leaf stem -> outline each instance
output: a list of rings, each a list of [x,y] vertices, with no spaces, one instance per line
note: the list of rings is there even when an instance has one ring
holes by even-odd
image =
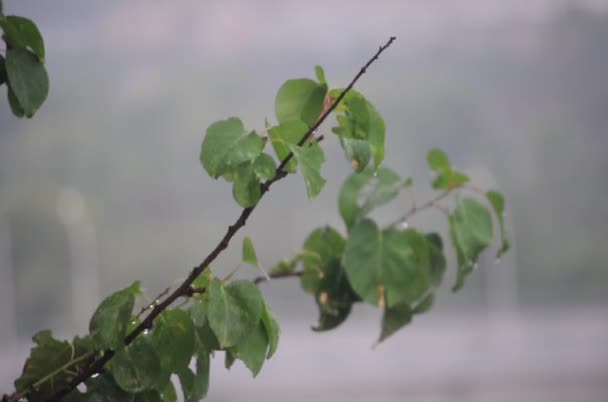
[[[27,396],[31,392],[45,383],[50,380],[58,374],[64,371],[66,371],[71,367],[76,364],[91,357],[96,352],[90,351],[70,361],[53,371],[34,383],[29,386],[24,390],[7,397],[6,395],[2,397],[2,402],[18,401]]]
[[[51,379],[58,374],[68,369],[74,365],[92,356],[94,353],[92,350],[74,359],[67,363],[62,366],[36,382],[29,387],[33,389],[38,388],[42,385],[47,381]]]
[[[415,201],[412,202],[412,205],[405,215],[400,218],[388,226],[396,227],[408,221],[415,214],[427,209],[433,208],[437,208],[446,215],[449,215],[449,210],[438,203],[448,197],[454,190],[464,190],[479,194],[485,198],[485,192],[481,189],[475,186],[468,184],[452,187],[444,191],[434,198],[421,205],[417,205]]]
[[[388,226],[395,227],[407,222],[413,215],[427,209],[434,207],[439,208],[443,208],[437,203],[444,199],[451,194],[451,193],[455,188],[450,189],[446,190],[434,198],[421,205],[417,205],[414,203],[406,213],[406,214]]]
[[[253,279],[253,283],[257,284],[268,281],[272,279],[276,279],[296,277],[300,277],[304,274],[303,273],[302,271],[289,271],[285,272],[279,272],[271,273],[267,276],[269,277],[263,276],[259,276]]]
[[[225,234],[216,246],[199,265],[193,268],[187,278],[169,295],[152,309],[142,322],[125,337],[124,344],[128,345],[145,330],[151,328],[155,318],[166,309],[177,299],[190,293],[192,284],[201,273],[225,250],[236,233],[246,224],[247,220],[255,208],[257,204],[243,209],[240,215],[233,224],[229,226]],[[325,112],[320,116],[315,124],[306,132],[297,145],[302,146],[318,128],[342,100],[371,65],[375,61],[379,58],[380,54],[385,50],[395,41],[396,37],[392,36],[367,62],[354,77],[348,85]],[[54,402],[60,400],[84,381],[94,374],[98,373],[114,355],[114,351],[107,350],[85,370],[71,381],[68,386],[60,390],[46,399],[46,402]],[[261,185],[261,199],[266,192],[268,192],[273,183],[285,177],[287,173],[284,169],[293,157],[293,153],[289,153],[275,170],[275,176]],[[11,396],[7,401],[14,402],[18,399]]]

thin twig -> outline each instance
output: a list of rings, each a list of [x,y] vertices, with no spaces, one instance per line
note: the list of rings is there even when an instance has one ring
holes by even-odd
[[[157,305],[162,297],[169,293],[169,292],[171,288],[169,287],[168,287],[162,291],[155,299],[148,304],[142,307],[140,311],[136,316],[135,318],[138,319],[144,314],[147,310],[152,309]]]
[[[270,273],[269,276],[270,280],[275,279],[287,278],[296,277],[301,277],[303,273],[302,271],[288,271],[286,272],[282,272]],[[264,276],[258,276],[252,281],[256,284],[260,284],[260,283],[268,281],[268,278]]]
[[[452,188],[444,191],[434,198],[423,204],[419,205],[413,204],[411,208],[406,212],[406,214],[391,224],[390,226],[396,227],[408,221],[415,214],[427,209],[435,207],[436,208],[442,208],[438,203],[445,198],[456,188]]]
[[[137,327],[128,334],[124,341],[125,345],[129,345],[135,338],[146,330],[151,328],[154,320],[159,314],[165,310],[178,298],[190,294],[192,284],[196,279],[228,246],[231,240],[240,228],[244,226],[257,204],[250,207],[244,208],[234,224],[230,225],[225,234],[216,246],[199,265],[193,268],[187,278],[169,295],[153,309]],[[392,44],[396,37],[389,38],[385,45],[381,46],[371,59],[365,64],[338,97],[333,102],[329,108],[322,114],[314,125],[306,132],[297,145],[302,146],[337,106],[374,61],[378,59],[381,53]],[[49,397],[46,401],[51,402],[59,401],[84,381],[93,375],[100,372],[104,366],[114,355],[114,351],[109,350],[71,381],[67,386]],[[285,167],[293,157],[293,153],[289,153],[276,169],[274,177],[261,185],[261,199],[274,183],[287,175]],[[12,394],[8,399],[9,402],[15,402],[25,395]]]

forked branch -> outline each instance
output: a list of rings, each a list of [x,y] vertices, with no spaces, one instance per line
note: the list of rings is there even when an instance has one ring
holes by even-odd
[[[152,327],[154,319],[171,305],[178,298],[191,295],[192,291],[191,286],[198,276],[225,250],[236,233],[246,224],[247,220],[257,205],[244,208],[234,223],[229,226],[225,234],[215,247],[199,265],[193,268],[187,278],[170,294],[159,303],[153,305],[145,319],[133,330],[126,337],[124,343],[128,345],[147,329]],[[321,115],[313,126],[312,125],[298,143],[301,147],[313,134],[343,99],[367,70],[394,41],[397,37],[391,37],[365,64],[342,92]],[[81,383],[102,370],[104,366],[114,355],[114,351],[109,350],[104,353],[71,381],[69,385],[52,395],[47,401],[59,401],[73,390]],[[273,183],[283,178],[287,175],[285,168],[294,155],[290,152],[277,167],[273,178],[261,184],[261,196],[268,192]],[[16,402],[28,394],[29,390],[17,393],[3,399],[9,402]]]

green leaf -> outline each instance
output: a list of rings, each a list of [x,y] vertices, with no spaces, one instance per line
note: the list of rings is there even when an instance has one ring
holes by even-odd
[[[268,340],[268,350],[266,358],[269,359],[273,356],[277,349],[280,335],[280,328],[277,322],[273,316],[268,305],[264,302],[264,307],[262,315],[262,321]]]
[[[343,237],[337,230],[332,227],[327,225],[316,229],[308,235],[303,245],[304,250],[313,252],[319,255],[320,259],[324,260],[330,257],[340,257],[344,251],[345,241]]]
[[[25,116],[32,117],[35,112],[43,104],[47,97],[49,89],[49,82],[47,73],[44,66],[33,53],[23,48],[9,49],[6,54],[5,66],[9,85],[24,112]]]
[[[89,324],[89,328],[90,334],[94,341],[97,349],[102,350],[117,350],[123,345],[134,304],[135,296],[141,293],[140,282],[136,281],[130,286],[116,292],[104,299],[95,312]]]
[[[5,65],[5,59],[1,54],[0,56],[0,85],[4,84],[7,80],[6,70]]]
[[[90,336],[85,336],[81,337],[77,336],[73,338],[72,345],[73,349],[72,356],[72,360],[78,360],[78,363],[73,363],[70,367],[72,372],[79,372],[84,370],[90,364],[90,360],[94,358],[94,354],[95,346],[93,340]]]
[[[252,163],[262,154],[262,150],[264,146],[264,142],[255,132],[251,132],[234,144],[223,160],[219,168],[219,173],[223,174],[229,170],[233,170],[243,163],[248,162]]]
[[[213,279],[210,284],[209,291],[209,297],[208,320],[211,328],[219,341],[221,349],[236,345],[250,333],[256,326],[261,319],[263,307],[263,301],[259,290],[252,282],[246,281],[235,281],[224,287],[219,279]]]
[[[365,219],[360,222],[351,230],[346,245],[344,256],[344,262],[349,281],[356,293],[369,303],[375,305],[392,307],[401,302],[411,303],[421,297],[426,291],[430,285],[429,270],[429,253],[426,238],[412,228],[403,232],[392,228],[381,231],[371,219]]]
[[[233,169],[237,168],[241,164],[248,161],[252,162],[261,154],[263,146],[263,140],[254,132],[247,134],[241,120],[233,117],[225,120],[216,122],[209,126],[202,144],[200,156],[201,163],[209,175],[215,179]]]
[[[197,402],[206,397],[209,387],[209,378],[210,368],[209,355],[206,355],[197,357],[196,368],[196,374],[194,374],[190,368],[186,367],[179,372],[178,375],[181,384],[185,402]]]
[[[215,350],[220,350],[219,342],[216,336],[210,326],[208,320],[205,325],[196,328],[196,341],[197,353],[202,353],[203,349],[207,354]]]
[[[431,284],[435,287],[439,287],[442,282],[443,276],[446,270],[446,260],[443,251],[443,243],[441,237],[436,233],[430,233],[425,236],[428,242],[429,250],[430,276]]]
[[[445,171],[439,174],[432,183],[432,189],[449,189],[460,186],[468,182],[469,180],[468,176],[464,175],[463,173],[452,170],[448,170],[450,171]]]
[[[301,147],[290,144],[289,148],[297,160],[300,167],[301,167],[309,199],[313,199],[319,194],[326,182],[326,180],[321,176],[320,172],[321,164],[325,161],[323,152],[317,143],[312,144],[314,145]]]
[[[155,320],[155,325],[151,337],[152,343],[160,359],[161,365],[164,370],[171,372],[177,372],[188,366],[194,352],[194,345],[195,339],[193,323],[189,315],[186,311],[178,309],[168,309],[161,313]]]
[[[373,169],[368,169],[362,172],[351,174],[344,182],[340,190],[338,201],[340,214],[348,230],[350,230],[360,216],[360,207],[358,201],[360,193],[366,184],[370,181],[373,176]]]
[[[197,327],[202,327],[207,324],[207,320],[208,304],[209,304],[208,299],[204,298],[199,300],[194,300],[192,305],[190,308],[190,316],[193,324]]]
[[[458,273],[457,280],[453,288],[454,292],[458,290],[463,286],[465,278],[472,271],[477,260],[481,252],[491,243],[493,232],[491,215],[483,204],[471,198],[466,198],[458,200],[455,210],[449,217],[450,229],[454,246],[457,252],[458,262]]]
[[[355,171],[360,172],[366,168],[371,158],[371,148],[368,142],[365,140],[354,139],[345,137],[340,137],[340,142],[346,154],[346,157]]]
[[[366,214],[370,212],[374,209],[389,202],[398,196],[398,195],[403,188],[403,184],[398,174],[391,170],[386,168],[380,168],[375,173],[372,180],[374,183],[373,187],[370,192],[365,195],[361,208],[361,213]]]
[[[255,174],[251,163],[247,162],[239,166],[235,173],[233,191],[233,197],[237,202],[238,204],[244,208],[250,207],[256,204],[261,197],[261,183]]]
[[[438,149],[431,149],[427,154],[427,161],[429,166],[433,171],[440,172],[447,171],[451,170],[451,166],[448,158],[446,154],[442,150]]]
[[[412,313],[417,315],[425,313],[429,311],[432,307],[434,303],[434,295],[433,293],[429,293],[429,294],[416,304],[412,311]]]
[[[369,101],[367,101],[370,123],[369,131],[367,139],[371,147],[374,158],[375,166],[378,167],[384,159],[385,127],[384,121],[381,115]]]
[[[365,140],[369,143],[376,168],[380,165],[384,158],[385,125],[383,119],[371,102],[370,102],[360,93],[354,90],[350,90],[346,95],[336,109],[336,116],[338,123],[338,127],[332,128],[332,131],[342,137]],[[330,91],[330,97],[336,99],[343,91],[343,89],[335,89]]]
[[[8,92],[7,90],[8,100],[9,104],[12,111],[15,116],[20,118],[25,116],[25,112],[23,108],[20,104],[10,86],[8,86]]]
[[[273,158],[269,155],[265,153],[261,153],[255,160],[253,164],[253,170],[258,179],[263,180],[270,180],[275,177],[276,169],[276,164]]]
[[[263,322],[261,320],[256,327],[243,339],[240,342],[229,349],[233,356],[243,361],[246,366],[255,378],[260,371],[267,356],[269,342]]]
[[[310,328],[316,332],[321,332],[328,331],[334,329],[343,323],[348,317],[352,309],[352,304],[347,304],[349,305],[340,306],[336,308],[334,312],[328,312],[324,310],[320,310],[319,318],[316,326]]]
[[[56,340],[52,335],[51,331],[45,330],[34,335],[33,340],[36,345],[31,351],[30,355],[27,359],[20,377],[16,379],[14,383],[16,391],[20,392],[25,390],[44,377],[55,371],[72,359],[73,348],[69,342]],[[59,373],[53,382],[46,382],[34,392],[33,399],[43,399],[44,395],[49,395],[67,384],[69,379],[64,373]]]
[[[319,283],[323,274],[323,266],[330,257],[340,258],[344,249],[345,241],[340,232],[329,226],[315,229],[307,238],[304,243],[302,253],[299,254],[298,259],[302,261],[304,266],[304,271],[301,280],[302,288],[309,293],[315,294],[319,286]]]
[[[289,148],[290,145],[297,145],[307,132],[309,127],[301,121],[297,120],[285,122],[268,130],[268,135],[272,143],[272,145],[279,160],[283,161],[291,152]],[[295,159],[291,159],[286,165],[285,170],[290,173],[295,173],[297,166],[297,162]]]
[[[86,381],[87,391],[84,395],[86,402],[133,402],[135,396],[131,393],[126,392],[119,387],[110,374],[103,374],[101,375]]]
[[[44,63],[45,59],[45,51],[43,38],[38,28],[34,22],[26,18],[17,16],[7,16],[3,18],[0,18],[0,25],[4,31],[5,40],[9,43],[10,48],[30,48],[37,56],[40,62]]]
[[[468,182],[469,178],[464,174],[453,169],[446,154],[442,150],[436,149],[432,149],[427,154],[427,161],[429,166],[433,171],[437,172],[437,176],[432,183],[432,188],[437,189],[449,189],[460,186]]]
[[[362,172],[351,174],[344,183],[341,188],[338,201],[340,214],[348,230],[359,220],[374,209],[389,202],[395,198],[404,187],[404,184],[396,173],[390,169],[385,168],[381,168],[375,171],[368,169]],[[362,196],[363,189],[371,186],[371,189]]]
[[[237,358],[236,357],[232,352],[230,349],[227,349],[225,353],[225,367],[226,369],[230,369],[233,365]]]
[[[502,244],[500,248],[497,253],[497,258],[500,258],[504,253],[510,249],[510,241],[504,222],[504,204],[505,206],[504,198],[502,194],[496,191],[487,191],[486,196],[491,205],[498,220]]]
[[[128,392],[135,393],[150,389],[157,389],[159,380],[163,377],[160,360],[154,347],[147,336],[139,336],[133,342],[117,352],[111,361],[110,370],[116,383],[124,390]]]
[[[469,182],[469,177],[464,174],[460,172],[454,171],[452,174],[450,178],[450,186],[453,187],[457,187]]]
[[[329,225],[315,230],[308,236],[303,246],[303,250],[299,255],[299,259],[303,262],[304,268],[301,280],[302,287],[305,291],[314,295],[319,309],[319,320],[317,325],[311,329],[317,331],[324,331],[334,328],[344,321],[349,314],[352,303],[360,300],[351,287],[347,280],[343,268],[339,262],[344,250],[345,241],[341,234]]]
[[[207,288],[212,277],[212,273],[210,268],[208,267],[204,269],[204,271],[192,282],[192,287],[201,288]]]
[[[412,319],[413,313],[408,303],[401,303],[392,307],[385,309],[381,326],[381,333],[377,343],[382,342],[395,333],[404,326],[410,323]]]
[[[293,79],[285,82],[280,88],[276,96],[275,103],[275,112],[278,122],[282,123],[294,120],[300,120],[310,127],[315,123],[323,108],[324,99],[327,92],[327,86],[308,79]]]
[[[295,269],[299,260],[296,255],[296,258],[287,259],[283,259],[279,261],[272,266],[270,270],[271,274],[280,273],[284,273],[293,272]]]
[[[162,402],[163,400],[161,395],[158,391],[152,390],[148,390],[143,392],[135,394],[135,398],[134,401],[137,402]]]
[[[248,263],[255,266],[259,266],[259,262],[254,247],[252,240],[248,235],[243,241],[243,262]]]
[[[326,84],[326,82],[325,73],[323,69],[320,65],[316,65],[315,68],[315,74],[318,81],[322,84]]]
[[[161,394],[163,402],[177,402],[177,395],[173,382],[169,381],[166,386],[163,390]]]
[[[162,398],[163,398],[163,402],[177,402],[177,393],[175,390],[175,386],[172,381],[169,381],[161,394]]]
[[[254,266],[260,270],[260,271],[266,278],[268,281],[270,278],[266,272],[261,266],[259,262],[254,248],[253,243],[250,237],[245,237],[243,241],[243,262],[250,264]]]
[[[195,379],[197,384],[196,391],[198,391],[199,400],[205,398],[208,392],[209,387],[210,365],[210,357],[209,352],[205,354],[199,354],[196,360],[196,375]]]
[[[344,112],[344,115],[337,114],[336,116],[339,126],[332,129],[333,132],[343,137],[358,139],[367,140],[369,136],[369,122],[370,118],[365,97],[361,94],[353,90],[346,94],[341,103],[336,109],[337,112]],[[334,91],[332,89],[331,95]]]
[[[321,275],[314,291],[316,301],[319,308],[320,317],[317,326],[311,328],[315,331],[324,331],[332,329],[344,322],[350,313],[352,304],[360,300],[348,281],[346,273],[339,259],[335,257],[329,257],[324,262]]]

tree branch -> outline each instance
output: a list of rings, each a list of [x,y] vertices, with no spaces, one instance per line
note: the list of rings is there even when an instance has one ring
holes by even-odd
[[[126,336],[124,343],[128,345],[145,330],[152,328],[154,319],[171,305],[179,297],[191,295],[192,290],[191,285],[200,274],[225,250],[236,233],[246,224],[247,220],[255,208],[257,204],[243,209],[240,215],[233,224],[229,226],[225,234],[216,246],[199,265],[193,268],[187,278],[169,295],[159,303],[154,305],[143,321]],[[365,64],[338,97],[334,100],[329,108],[319,117],[317,121],[300,140],[297,145],[302,146],[318,128],[352,88],[373,62],[377,60],[381,53],[392,44],[396,37],[389,38],[385,45],[381,46],[371,59]],[[59,401],[84,381],[93,375],[100,372],[105,364],[114,356],[114,351],[109,350],[104,352],[102,356],[96,360],[86,369],[73,379],[68,386],[60,390],[45,401],[49,402]],[[293,154],[289,153],[276,169],[274,177],[261,185],[261,199],[274,183],[287,175],[285,168],[288,162],[293,158]],[[15,402],[29,393],[27,392],[16,393],[7,398],[7,402]]]

